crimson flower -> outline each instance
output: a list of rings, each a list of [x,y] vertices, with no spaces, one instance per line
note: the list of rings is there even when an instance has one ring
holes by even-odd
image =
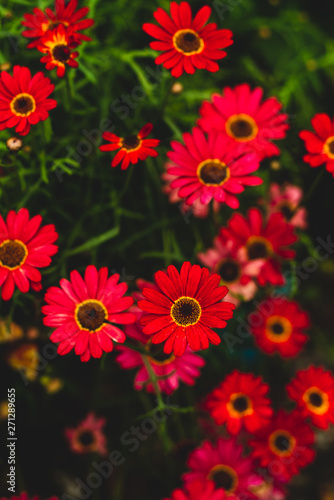
[[[305,146],[309,154],[305,155],[303,159],[313,168],[325,163],[326,165],[326,170],[330,172],[334,177],[334,118],[332,122],[328,115],[324,113],[321,113],[316,115],[312,118],[311,123],[316,133],[304,130],[299,133],[299,137],[305,142]]]
[[[232,35],[231,31],[226,29],[218,31],[215,23],[206,24],[211,14],[211,8],[208,6],[201,7],[193,20],[191,8],[188,2],[182,2],[178,4],[175,2],[170,2],[170,17],[162,8],[158,8],[153,15],[160,26],[149,23],[143,24],[143,30],[158,41],[151,42],[150,47],[155,50],[164,52],[155,59],[156,64],[163,64],[164,68],[171,69],[171,74],[175,77],[180,77],[184,72],[192,74],[198,69],[205,69],[211,72],[215,72],[219,70],[219,65],[215,61],[223,58],[228,54],[220,49],[230,46],[233,42],[231,39]]]
[[[120,149],[112,161],[111,166],[115,167],[122,161],[121,169],[123,170],[127,169],[130,163],[135,164],[140,160],[145,160],[148,156],[155,157],[159,155],[153,148],[159,145],[160,140],[152,139],[144,139],[149,135],[153,128],[152,124],[148,122],[140,131],[137,135],[131,135],[124,138],[115,135],[115,134],[108,132],[103,133],[103,138],[111,143],[111,144],[102,145],[98,148],[102,151],[114,151]]]
[[[41,60],[42,63],[46,63],[46,69],[51,70],[57,67],[57,76],[60,78],[64,77],[66,65],[74,68],[78,68],[78,62],[74,59],[80,54],[76,51],[71,51],[76,45],[70,29],[66,29],[61,23],[58,27],[51,31],[47,31],[45,35],[41,38],[36,46],[39,51],[46,54]]]
[[[173,491],[170,498],[165,500],[226,500],[227,497],[223,489],[216,489],[213,481],[194,480],[196,481],[190,482],[184,486],[184,489],[177,489]]]
[[[144,288],[142,292],[146,300],[139,300],[138,305],[142,310],[148,313],[142,316],[139,321],[143,328],[143,332],[148,335],[152,335],[152,343],[157,344],[165,342],[164,351],[168,355],[173,351],[176,356],[182,356],[188,344],[193,351],[209,348],[209,342],[218,345],[221,341],[220,337],[211,328],[225,328],[227,320],[232,317],[235,306],[227,302],[221,302],[222,298],[229,292],[226,286],[219,286],[220,276],[214,273],[210,275],[209,270],[186,262],[182,265],[180,274],[173,265],[168,266],[166,271],[158,271],[155,275],[155,279],[158,290],[154,290],[150,288]]]
[[[47,99],[54,89],[54,87],[49,78],[45,77],[41,71],[32,77],[30,71],[27,67],[14,66],[13,71],[13,78],[8,72],[4,71],[0,72],[0,131],[7,128],[16,127],[15,131],[21,135],[27,135],[30,130],[30,126],[47,119],[49,115],[48,111],[56,107],[58,103],[53,99]]]

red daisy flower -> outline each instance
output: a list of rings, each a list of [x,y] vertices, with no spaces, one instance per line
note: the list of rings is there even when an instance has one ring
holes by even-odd
[[[236,195],[242,192],[247,185],[254,186],[259,185],[263,182],[261,178],[249,175],[259,168],[259,160],[252,154],[237,154],[232,141],[222,134],[211,133],[207,139],[202,131],[198,128],[194,128],[192,135],[188,133],[183,134],[185,146],[173,140],[171,144],[173,151],[166,154],[177,166],[168,168],[167,172],[173,175],[177,175],[176,179],[171,182],[171,188],[179,188],[178,193],[179,198],[186,198],[186,204],[190,205],[198,198],[202,204],[208,204],[213,198],[220,203],[225,203],[232,208],[239,208],[239,202]]]
[[[65,435],[69,442],[70,447],[73,452],[79,454],[96,452],[102,455],[107,455],[107,440],[102,430],[106,423],[106,418],[97,418],[94,413],[89,413],[85,419],[79,423],[76,428],[65,428]]]
[[[42,217],[38,215],[29,220],[29,211],[25,208],[21,208],[17,213],[12,210],[8,213],[6,221],[0,216],[0,277],[1,295],[4,300],[9,300],[12,296],[16,285],[21,292],[25,293],[29,291],[30,286],[36,291],[41,290],[41,273],[37,268],[45,267],[51,264],[51,258],[58,250],[58,246],[52,244],[59,238],[52,223],[41,228]]]
[[[229,500],[236,500],[242,498],[246,500],[256,498],[250,491],[250,487],[260,484],[262,480],[259,475],[255,474],[254,464],[252,459],[242,457],[242,446],[236,443],[235,438],[225,439],[219,438],[215,447],[208,441],[204,442],[201,447],[192,452],[187,461],[187,465],[192,470],[182,476],[186,484],[190,483],[197,480],[204,482],[207,480],[213,481],[217,490],[223,490]]]
[[[201,8],[193,20],[191,8],[188,2],[181,2],[179,6],[176,2],[171,2],[170,7],[170,17],[162,8],[158,8],[153,14],[160,27],[150,23],[143,24],[143,30],[151,36],[159,40],[150,43],[150,47],[155,50],[164,51],[155,60],[156,64],[163,64],[164,68],[171,69],[171,74],[175,77],[180,77],[184,71],[192,75],[197,69],[205,69],[211,72],[215,72],[219,70],[219,66],[215,61],[223,58],[227,55],[225,51],[219,50],[229,46],[233,43],[231,31],[226,29],[218,30],[215,23],[206,24],[211,14],[211,8],[207,6]]]
[[[93,25],[94,23],[93,19],[82,19],[90,12],[88,7],[81,8],[76,11],[78,4],[78,0],[70,0],[66,6],[65,4],[65,0],[55,0],[55,12],[49,8],[45,8],[45,12],[38,8],[33,9],[34,14],[25,14],[23,23],[21,24],[29,29],[22,32],[22,35],[27,38],[38,38],[27,45],[29,49],[35,47],[40,41],[37,39],[45,35],[48,30],[52,30],[56,28],[60,25],[71,28],[73,32],[73,36],[77,44],[80,44],[83,40],[87,41],[91,41],[92,39],[86,35],[79,32]]]
[[[60,78],[64,77],[66,65],[74,68],[78,68],[78,62],[74,60],[80,53],[72,50],[76,45],[70,29],[66,29],[62,24],[53,30],[47,31],[45,35],[39,41],[36,47],[40,52],[47,54],[41,58],[41,62],[46,64],[46,69],[51,70],[57,67],[57,76]]]
[[[1,497],[1,499],[0,500],[40,500],[40,497],[36,495],[33,495],[35,496],[29,498],[26,492],[23,492],[18,495],[19,496],[15,495],[8,497]],[[48,499],[49,500],[59,500],[58,497],[54,496]]]
[[[267,283],[275,285],[280,285],[284,284],[284,279],[281,272],[281,259],[291,259],[295,256],[295,252],[287,247],[296,241],[297,237],[294,233],[294,227],[285,221],[282,213],[275,213],[270,215],[268,221],[264,223],[260,210],[256,208],[252,208],[248,210],[247,219],[240,214],[234,214],[228,222],[228,226],[221,229],[219,236],[223,244],[227,244],[228,240],[232,240],[237,247],[243,248],[249,260],[260,259],[264,259],[264,264],[257,277],[258,282],[262,287]]]
[[[316,114],[312,119],[311,123],[316,133],[304,130],[299,133],[299,137],[304,140],[306,149],[310,154],[305,155],[303,158],[312,168],[317,167],[326,162],[326,170],[330,172],[334,177],[334,118],[332,122],[330,118],[326,113]]]
[[[258,307],[256,312],[249,315],[248,320],[256,342],[263,351],[269,354],[277,352],[283,357],[293,357],[299,352],[308,339],[307,335],[302,332],[311,325],[307,313],[301,310],[296,302],[281,298],[270,298],[263,301]]]
[[[86,268],[84,280],[76,270],[70,273],[71,281],[60,279],[60,288],[56,287],[49,288],[45,296],[45,300],[48,305],[42,307],[42,312],[47,316],[42,320],[46,326],[56,327],[50,338],[54,343],[60,343],[57,350],[58,354],[63,355],[75,348],[75,353],[81,356],[81,361],[88,361],[91,355],[95,358],[100,358],[104,352],[111,352],[113,348],[113,342],[125,342],[125,335],[120,329],[109,323],[124,324],[132,323],[137,319],[133,313],[124,311],[133,304],[133,297],[124,296],[127,290],[127,283],[117,283],[119,279],[119,274],[115,274],[108,278],[108,270],[105,266],[98,271],[95,266],[91,265]]]
[[[271,142],[274,139],[281,139],[285,137],[288,127],[287,120],[288,116],[280,112],[282,105],[276,98],[272,97],[261,103],[263,95],[263,91],[259,86],[252,91],[248,84],[242,84],[237,86],[233,89],[229,87],[223,88],[223,96],[214,94],[212,97],[212,102],[204,102],[200,110],[201,117],[198,122],[199,126],[206,132],[216,131],[225,133],[232,138],[234,143],[238,147],[239,153],[245,146],[256,152],[260,159],[280,154],[279,148]]]
[[[102,145],[98,148],[102,151],[113,151],[120,149],[112,161],[111,166],[115,167],[122,161],[121,170],[127,169],[130,163],[135,164],[140,160],[145,160],[148,156],[155,157],[159,155],[153,148],[159,145],[160,140],[154,139],[143,139],[149,135],[153,128],[152,124],[148,122],[140,131],[137,135],[131,135],[124,138],[115,135],[115,134],[108,132],[103,133],[103,138],[112,143],[110,144]]]
[[[223,489],[216,489],[213,481],[196,480],[185,485],[184,489],[177,489],[173,491],[169,499],[165,498],[164,500],[224,500],[227,498]]]
[[[0,131],[7,128],[16,127],[15,131],[21,135],[27,135],[30,130],[30,126],[47,119],[49,115],[48,111],[56,107],[58,103],[53,99],[47,99],[54,89],[54,87],[49,78],[45,77],[41,71],[32,77],[29,69],[25,67],[14,66],[13,71],[13,77],[5,71],[0,72]]]
[[[248,432],[252,433],[267,424],[273,412],[270,406],[270,399],[266,396],[269,390],[269,386],[263,382],[262,378],[249,374],[244,374],[234,369],[219,386],[209,394],[205,405],[217,424],[222,424],[226,423],[227,429],[229,433],[235,435],[239,433],[243,425]]]
[[[221,341],[220,337],[210,328],[225,328],[227,320],[233,316],[234,305],[227,302],[221,302],[222,298],[229,292],[226,286],[219,286],[220,278],[218,274],[210,274],[208,269],[186,262],[182,265],[180,274],[173,265],[168,266],[167,271],[158,271],[155,275],[155,280],[159,290],[153,290],[149,288],[144,288],[142,293],[147,300],[140,300],[137,305],[144,311],[150,313],[143,316],[139,321],[143,327],[143,332],[148,335],[152,335],[152,344],[158,344],[165,341],[164,352],[169,355],[173,350],[175,356],[182,356],[188,344],[193,351],[209,348],[209,342],[218,345]]]
[[[273,418],[270,424],[262,429],[256,434],[256,438],[250,441],[250,445],[253,449],[252,456],[260,461],[260,465],[264,467],[269,466],[272,472],[275,471],[275,476],[286,482],[294,475],[298,473],[300,469],[313,461],[315,457],[315,453],[311,446],[314,441],[314,434],[310,428],[298,412],[293,412],[289,414],[280,409]]]
[[[289,397],[295,401],[305,417],[310,417],[313,424],[318,427],[323,429],[327,429],[330,423],[334,423],[334,377],[330,371],[325,370],[321,367],[310,366],[308,369],[298,371],[295,378],[286,387]]]

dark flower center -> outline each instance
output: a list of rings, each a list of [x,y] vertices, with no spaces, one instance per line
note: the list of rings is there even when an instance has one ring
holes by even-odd
[[[235,398],[232,404],[234,408],[237,412],[243,412],[248,409],[248,398],[245,396],[237,396],[239,397]]]
[[[200,305],[195,298],[188,297],[183,296],[176,300],[173,305],[170,313],[174,321],[180,326],[187,326],[195,324],[199,321],[202,311]]]
[[[153,344],[149,341],[148,348],[149,352],[153,359],[158,362],[164,364],[167,360],[174,359],[174,355],[166,354],[162,351],[161,344],[157,345],[158,344]]]
[[[282,435],[278,435],[275,439],[274,443],[276,448],[281,451],[288,451],[291,447],[291,440],[286,437],[288,436]]]
[[[251,124],[247,121],[243,119],[239,119],[230,125],[230,128],[233,134],[238,138],[247,138],[251,136],[253,132],[253,128]]]
[[[334,155],[334,140],[331,141],[327,143],[329,151],[330,151],[330,153]]]
[[[87,430],[82,432],[81,432],[78,438],[81,444],[86,446],[91,445],[94,441],[94,437],[91,431]]]
[[[247,249],[248,258],[251,260],[268,258],[270,255],[270,249],[268,244],[264,238],[258,237],[251,237],[249,241],[246,245]]]
[[[309,400],[312,405],[313,406],[317,407],[321,407],[323,403],[323,399],[321,395],[317,392],[313,392],[309,394]]]
[[[174,35],[174,43],[177,49],[183,53],[187,54],[200,51],[203,46],[203,42],[196,32],[192,30],[181,30]]]
[[[77,321],[82,328],[93,332],[99,329],[104,324],[107,317],[107,312],[103,304],[97,301],[93,300],[87,300],[79,305],[76,310],[75,315]]]
[[[221,277],[224,282],[229,283],[234,281],[239,277],[240,273],[240,266],[236,260],[232,259],[227,259],[220,265],[219,272],[219,273]]]
[[[134,149],[138,147],[140,143],[140,139],[135,135],[130,135],[123,139],[122,144],[125,149],[130,150]]]
[[[24,244],[17,240],[5,240],[0,246],[0,261],[1,265],[6,267],[11,270],[15,269],[23,264],[27,256],[27,250]]]
[[[48,29],[49,30],[54,30],[60,26],[60,25],[67,26],[68,26],[68,23],[63,22],[59,21],[52,23],[49,24]]]
[[[272,333],[274,333],[276,335],[281,335],[284,331],[284,327],[281,323],[275,322],[277,323],[272,324],[270,328],[271,328]]]
[[[283,215],[286,220],[290,220],[294,214],[294,211],[289,204],[285,203],[287,204],[282,204],[280,207],[280,211],[281,211]]]
[[[67,45],[57,45],[53,48],[52,53],[52,55],[54,59],[62,63],[64,63],[68,61],[70,57],[71,51]]]
[[[207,478],[215,483],[216,488],[222,488],[225,492],[230,494],[234,493],[237,487],[238,483],[238,477],[234,469],[226,465],[219,464],[215,466],[211,470]]]
[[[207,160],[201,163],[197,169],[197,173],[200,180],[203,184],[210,185],[220,185],[229,178],[229,170],[225,163],[221,162],[218,160]]]
[[[12,101],[10,105],[12,110],[16,115],[21,116],[29,116],[36,108],[36,104],[34,98],[29,94],[24,93],[17,95]]]

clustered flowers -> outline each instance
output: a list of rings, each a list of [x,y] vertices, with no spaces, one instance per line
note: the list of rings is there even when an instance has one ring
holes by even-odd
[[[137,290],[133,291],[109,267],[89,264],[80,272],[74,269],[56,285],[44,290],[43,324],[53,330],[50,337],[61,357],[73,352],[85,363],[114,351],[116,363],[124,370],[136,370],[133,383],[135,391],[171,395],[182,385],[193,386],[205,370],[208,350],[220,345],[227,324],[233,325],[236,309],[260,296],[245,321],[249,333],[262,355],[277,356],[287,359],[297,356],[305,346],[312,323],[309,315],[290,294],[287,286],[301,232],[307,228],[307,213],[302,204],[303,192],[297,185],[269,183],[266,198],[259,199],[259,205],[243,210],[246,194],[265,182],[263,161],[281,153],[275,141],[284,139],[289,130],[288,117],[277,97],[264,97],[264,89],[241,82],[233,87],[227,86],[200,105],[198,118],[192,129],[184,132],[181,140],[171,140],[162,176],[170,202],[180,203],[182,212],[205,218],[211,213],[219,221],[219,211],[228,210],[224,225],[217,223],[212,248],[196,247],[198,264],[186,260],[177,267],[172,264],[156,271],[152,282],[137,279]],[[334,422],[334,376],[325,367],[311,365],[297,371],[286,387],[286,396],[297,406],[289,412],[284,407],[274,411],[270,397],[270,386],[261,375],[233,369],[204,398],[201,406],[206,424],[215,434],[213,439],[206,439],[188,455],[182,487],[174,490],[168,500],[232,500],[266,498],[283,498],[289,481],[315,459],[314,440],[315,428],[326,429]],[[149,46],[160,53],[155,60],[176,78],[202,70],[218,72],[220,60],[228,55],[224,50],[233,43],[231,31],[210,22],[211,8],[203,5],[194,16],[189,2],[170,2],[170,14],[160,7],[152,14],[158,24],[144,23],[143,30],[154,39]],[[9,211],[5,220],[0,214],[0,288],[3,301],[15,300],[14,293],[40,292],[43,288],[40,269],[49,266],[59,247],[54,244],[58,236],[54,224],[45,224],[40,214],[31,217],[27,207]],[[81,45],[92,39],[83,32],[94,24],[87,7],[78,8],[78,0],[56,0],[55,10],[35,8],[24,16],[22,35],[30,40],[27,48],[40,50],[46,70],[56,69],[57,78],[64,77],[69,67],[77,68]],[[49,112],[58,105],[50,96],[55,87],[41,71],[33,75],[27,67],[15,65],[12,75],[5,71],[0,72],[0,131],[13,127],[18,135],[28,135],[31,127],[49,118]],[[154,125],[143,120],[142,128],[122,137],[106,130],[101,137],[108,142],[98,147],[101,152],[115,152],[110,166],[126,170],[130,165],[158,156],[159,139],[149,138]],[[319,113],[311,121],[315,133],[303,129],[299,134],[307,151],[304,161],[314,168],[323,165],[334,177],[334,123],[326,113]],[[102,430],[108,420],[91,412],[75,427],[67,427],[64,434],[73,453],[107,453],[107,440]],[[22,359],[30,359],[29,380],[36,380],[37,345],[22,346],[9,356],[11,367],[22,366]],[[11,500],[29,500],[25,492]],[[264,489],[268,496],[259,496]]]

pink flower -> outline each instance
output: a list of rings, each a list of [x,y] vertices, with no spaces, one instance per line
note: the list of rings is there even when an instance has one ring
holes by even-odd
[[[303,197],[303,192],[301,188],[287,183],[281,186],[275,183],[272,183],[269,188],[269,204],[268,209],[270,214],[277,212],[281,212],[287,222],[288,222],[293,226],[302,229],[306,229],[308,225],[307,220],[307,210],[303,207],[299,207],[301,201]]]
[[[73,452],[81,454],[95,452],[101,455],[107,455],[106,438],[102,431],[102,429],[106,422],[106,418],[97,418],[93,412],[90,412],[84,420],[80,422],[76,428],[65,428],[65,435],[69,442],[70,447]]]

